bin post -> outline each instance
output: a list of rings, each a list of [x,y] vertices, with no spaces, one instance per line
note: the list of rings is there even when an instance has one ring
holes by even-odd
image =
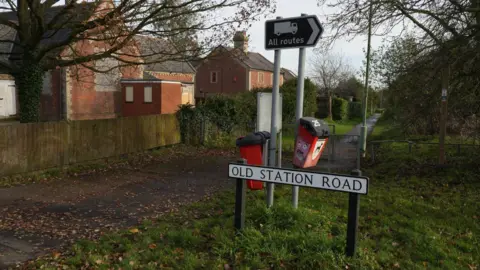
[[[360,195],[356,193],[349,193],[348,214],[347,232],[347,236],[346,255],[349,257],[353,257],[355,253],[357,238],[358,221],[359,211],[359,205]],[[350,173],[354,176],[361,176],[362,172],[359,170],[354,170]]]
[[[237,179],[236,182],[235,208],[234,221],[235,229],[237,233],[242,230],[244,229],[245,217],[245,211],[246,189],[246,180],[242,179]],[[237,161],[240,164],[247,164],[247,161],[245,159],[241,159]]]

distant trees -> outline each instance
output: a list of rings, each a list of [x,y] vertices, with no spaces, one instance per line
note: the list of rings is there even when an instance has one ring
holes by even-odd
[[[332,119],[332,98],[340,88],[339,87],[339,83],[343,80],[352,76],[353,74],[353,69],[347,59],[342,54],[336,53],[324,52],[317,50],[310,63],[312,67],[311,77],[319,86],[319,91],[327,96],[328,96],[328,118]]]

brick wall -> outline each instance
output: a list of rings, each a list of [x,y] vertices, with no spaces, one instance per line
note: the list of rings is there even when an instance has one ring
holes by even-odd
[[[178,106],[182,104],[182,95],[181,84],[179,83],[162,83],[161,86],[161,114],[169,114],[174,113],[178,110]]]
[[[137,116],[144,115],[161,114],[161,83],[130,83],[126,82],[122,84],[122,116]],[[147,86],[152,87],[152,103],[144,103],[144,88]],[[133,102],[126,102],[126,87],[133,87]]]
[[[273,83],[273,72],[266,71],[252,70],[250,72],[250,76],[251,84],[250,82],[251,89],[263,87],[272,87]],[[259,73],[263,73],[263,81],[262,83],[259,79]],[[283,76],[281,74],[280,79],[280,85],[282,85],[284,80]]]
[[[182,92],[180,83],[174,83],[154,81],[150,82],[130,82],[126,81],[122,83],[122,92],[121,97],[122,101],[122,116],[134,116],[158,114],[169,114],[174,113],[178,110],[178,106],[182,104]],[[152,87],[152,103],[144,103],[144,89],[147,85]],[[134,95],[133,102],[126,102],[126,86],[132,86]]]
[[[100,119],[111,118],[121,115],[122,102],[120,80],[122,78],[133,78],[139,79],[143,77],[143,66],[119,67],[108,73],[96,73],[90,69],[82,66],[73,66],[68,68],[67,73],[67,81],[66,85],[68,118],[72,120]],[[84,54],[90,54],[95,52],[100,48],[106,47],[107,45],[99,42],[85,41],[81,41],[75,44],[77,51],[81,51]],[[103,70],[107,70],[109,66],[114,67],[118,65],[115,61],[111,60],[103,60],[92,63],[88,63],[85,65],[92,65],[101,66]],[[127,46],[124,50],[129,52],[134,49]]]
[[[236,60],[231,58],[228,54],[222,53],[212,58],[197,68],[197,72],[195,78],[195,98],[202,98],[203,94],[199,91],[207,92],[209,94],[221,93],[222,94],[234,94],[248,90],[248,82],[247,77],[248,75],[246,67],[240,64]],[[217,83],[210,83],[210,75],[212,71],[218,72]]]

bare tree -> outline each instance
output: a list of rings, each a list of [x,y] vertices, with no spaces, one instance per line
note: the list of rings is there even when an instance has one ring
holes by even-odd
[[[310,77],[320,86],[319,91],[324,93],[328,98],[328,117],[332,120],[332,97],[339,88],[338,87],[339,83],[344,79],[353,75],[353,70],[350,64],[344,56],[340,53],[323,52],[317,49],[315,54],[310,63],[312,67],[312,73]]]
[[[429,50],[436,53],[435,57],[440,59],[441,64],[436,66],[437,70],[441,71],[441,84],[442,92],[446,93],[449,87],[450,71],[450,66],[460,61],[464,61],[466,66],[470,66],[474,63],[479,61],[480,39],[480,0],[446,0],[442,1],[426,0],[319,0],[319,4],[327,4],[339,12],[330,15],[328,25],[334,31],[329,40],[333,41],[341,37],[354,36],[367,33],[370,24],[373,29],[373,33],[377,35],[388,35],[395,27],[400,28],[402,32],[409,26],[413,26],[417,35],[421,38],[422,50]],[[439,163],[443,164],[445,160],[445,150],[444,143],[446,131],[447,111],[447,96],[442,94],[439,144]],[[459,47],[469,52],[461,56],[457,55]],[[369,10],[373,11],[373,16],[369,16]]]
[[[44,73],[49,70],[71,66],[82,66],[97,72],[107,72],[114,68],[125,66],[145,64],[145,56],[152,61],[180,60],[185,61],[187,57],[199,57],[231,37],[236,28],[248,26],[253,20],[275,8],[274,1],[266,0],[133,0],[97,0],[79,3],[69,0],[66,5],[58,6],[59,0],[1,0],[3,4],[0,8],[0,47],[14,49],[0,51],[0,69],[14,76],[19,91],[20,111],[20,121],[25,122],[38,121],[40,97]],[[195,36],[195,45],[182,44],[175,53],[164,51],[153,52],[149,55],[142,55],[135,47],[134,37],[141,34],[152,36],[162,40],[172,40],[186,34]],[[105,58],[109,58],[119,63],[116,67],[109,66],[107,70],[100,70],[94,62]],[[100,50],[85,51],[86,43],[95,43]],[[195,17],[195,20],[188,20],[187,17]],[[162,57],[148,57],[154,54]]]

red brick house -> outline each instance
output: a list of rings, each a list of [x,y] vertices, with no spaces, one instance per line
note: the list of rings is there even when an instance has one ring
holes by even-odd
[[[144,69],[144,79],[153,80],[162,80],[165,82],[178,82],[181,86],[181,104],[194,104],[194,97],[195,69],[191,63],[185,59],[182,59],[182,56],[170,41],[163,39],[141,35],[137,35],[135,38],[136,41],[142,56],[147,56],[143,58],[145,62]],[[172,58],[176,53],[178,56]]]
[[[84,64],[93,68],[107,70],[113,67],[108,73],[97,73],[87,68],[82,65],[56,69],[46,73],[41,98],[40,112],[42,120],[52,121],[59,120],[76,120],[113,118],[121,115],[122,101],[120,79],[143,79],[143,66],[123,66],[116,68],[119,64],[118,59],[108,58]],[[52,53],[51,57],[69,57],[72,48],[84,55],[108,49],[110,45],[103,41],[83,40],[64,47]],[[104,12],[114,7],[113,0],[106,0],[98,2],[85,2],[77,4],[75,8],[76,19],[80,21],[87,21],[99,12]],[[132,41],[122,49],[120,57],[126,57],[122,60],[132,60],[139,52],[136,43]],[[60,29],[57,33],[42,40],[42,42],[49,42],[49,39],[55,39],[56,43],[66,39],[71,29]],[[52,18],[64,10],[64,6],[55,6],[46,11],[46,18]],[[12,40],[18,39],[17,34],[10,29],[0,29],[0,33]],[[1,50],[14,56],[21,49],[16,46],[6,47],[2,45]],[[0,18],[13,21],[17,20],[16,13],[12,12],[0,13]],[[88,34],[95,35],[99,30],[93,30]],[[15,57],[10,57],[9,61],[16,61]]]
[[[182,103],[182,84],[179,82],[163,80],[130,80],[122,80],[122,97],[124,97],[124,101],[122,103],[122,116],[134,116],[158,114],[170,114],[174,113],[178,110],[178,106]]]
[[[195,79],[195,99],[201,99],[212,94],[235,94],[245,91],[249,91],[257,87],[268,87],[273,85],[273,63],[260,54],[255,52],[248,52],[248,39],[245,31],[236,33],[233,39],[234,43],[234,48],[221,46],[217,47],[211,54],[196,67],[197,72]],[[280,77],[280,84],[283,84],[283,71]]]

